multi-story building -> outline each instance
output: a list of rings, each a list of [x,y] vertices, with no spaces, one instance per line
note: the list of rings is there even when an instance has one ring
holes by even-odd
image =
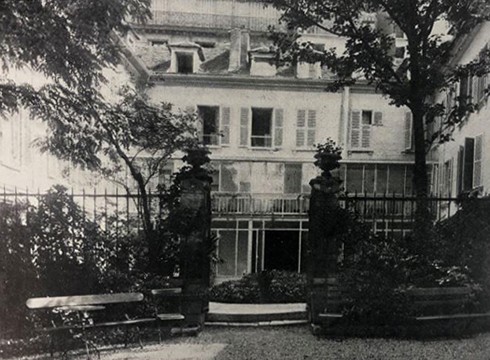
[[[268,34],[268,26],[278,26],[279,12],[257,1],[219,0],[153,0],[153,19],[147,25],[135,25],[125,39],[127,65],[150,85],[146,91],[153,102],[170,102],[178,109],[196,111],[202,120],[202,141],[212,149],[212,164],[215,169],[213,187],[213,230],[219,234],[218,254],[223,261],[217,268],[218,279],[238,277],[245,273],[275,268],[301,271],[303,264],[303,251],[308,229],[307,196],[310,192],[309,181],[318,174],[313,164],[315,145],[331,138],[344,148],[341,172],[346,192],[374,194],[411,194],[413,157],[411,135],[411,119],[406,109],[390,106],[388,100],[363,81],[335,93],[325,91],[327,84],[332,81],[332,73],[318,64],[300,63],[296,66],[276,66]],[[313,28],[304,31],[303,37],[319,48],[336,46],[340,51],[344,45],[344,40]],[[365,20],[378,27],[378,16],[368,16]],[[402,49],[404,38],[394,34]],[[174,169],[180,165],[177,158],[172,165]]]
[[[433,186],[434,192],[450,197],[456,197],[463,193],[487,194],[490,186],[490,159],[487,155],[489,133],[488,120],[490,113],[488,105],[488,97],[489,75],[481,76],[474,76],[462,79],[454,88],[440,94],[434,101],[444,104],[448,110],[445,116],[449,116],[452,108],[457,100],[467,101],[476,105],[475,111],[467,115],[465,119],[459,124],[446,130],[451,133],[453,141],[446,142],[434,148],[435,157],[438,159],[437,170],[433,172],[434,177]],[[453,65],[465,65],[476,59],[487,50],[490,39],[490,22],[483,22],[466,35],[456,39],[451,60]],[[444,120],[442,116],[436,126],[444,126]]]

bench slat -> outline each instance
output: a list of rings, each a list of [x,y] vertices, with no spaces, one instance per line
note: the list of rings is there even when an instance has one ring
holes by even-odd
[[[433,296],[454,295],[467,295],[471,293],[471,289],[467,287],[454,287],[452,288],[416,288],[407,290],[407,294],[414,296]]]
[[[119,321],[114,321],[98,323],[96,323],[91,327],[109,327],[123,325],[135,325],[145,323],[155,322],[158,319],[154,318],[141,318],[143,319],[138,319]]]
[[[320,313],[319,316],[321,318],[336,318],[338,319],[343,317],[343,315],[342,314],[334,313]]]
[[[26,306],[30,309],[35,309],[50,308],[64,306],[91,305],[116,303],[137,302],[142,301],[145,296],[141,293],[116,293],[114,294],[81,295],[70,296],[54,297],[31,298],[26,301]]]
[[[155,289],[151,290],[151,294],[155,296],[168,296],[182,294],[182,288],[167,288],[163,289]]]
[[[184,320],[185,318],[185,316],[181,314],[177,313],[167,313],[163,314],[158,314],[157,317],[160,321],[175,321]]]
[[[416,317],[417,322],[418,321],[428,321],[439,320],[462,319],[479,318],[486,317],[490,317],[490,313],[472,313],[468,314],[460,314],[446,315],[426,316],[422,316]]]

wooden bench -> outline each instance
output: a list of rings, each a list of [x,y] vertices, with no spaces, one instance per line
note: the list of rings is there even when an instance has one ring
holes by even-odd
[[[482,313],[476,313],[471,311],[471,299],[472,289],[468,287],[454,287],[438,288],[414,288],[407,290],[407,294],[410,298],[413,308],[413,315],[411,318],[415,324],[429,324],[432,322],[445,326],[449,329],[453,326],[456,321],[464,328],[459,330],[466,330],[469,325],[471,320],[490,318],[490,312]],[[323,325],[334,325],[344,317],[341,313],[323,311],[318,316]],[[320,326],[312,324],[314,333],[319,332]]]
[[[414,304],[416,313],[414,317],[416,321],[423,322],[446,320],[452,320],[473,319],[490,317],[490,312],[486,313],[478,313],[470,312],[470,298],[472,291],[470,287],[449,287],[447,288],[418,288],[410,289],[406,292],[412,299]]]
[[[182,313],[182,303],[183,293],[181,287],[166,287],[168,288],[152,289],[151,294],[153,298],[154,308],[156,318],[159,320],[159,339],[161,339],[161,326],[163,323],[168,324],[180,324],[179,333],[182,334],[188,330],[184,330],[184,326],[185,317]],[[163,299],[168,306],[169,302],[173,307],[172,312],[162,312],[160,306]],[[170,335],[174,335],[177,331],[171,332],[175,329],[170,328]],[[196,333],[200,329],[195,329]]]
[[[29,309],[36,310],[50,309],[55,314],[59,316],[51,316],[51,325],[37,330],[51,333],[59,331],[70,331],[72,334],[77,333],[79,338],[82,340],[85,346],[87,357],[90,357],[90,351],[93,350],[99,355],[99,351],[93,342],[87,338],[86,333],[87,329],[110,327],[126,327],[125,344],[127,344],[127,328],[131,326],[137,327],[138,331],[138,338],[141,348],[142,346],[140,332],[138,326],[144,324],[153,323],[157,321],[157,317],[135,318],[131,318],[125,313],[123,319],[96,321],[92,315],[96,310],[101,312],[111,305],[141,303],[144,299],[143,293],[115,293],[113,294],[101,294],[68,296],[31,298],[26,301],[26,305]],[[54,340],[52,336],[50,338],[50,352],[53,356],[54,348]],[[66,356],[66,350],[62,353],[62,357]]]

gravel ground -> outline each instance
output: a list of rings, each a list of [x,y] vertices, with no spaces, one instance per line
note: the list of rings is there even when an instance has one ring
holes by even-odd
[[[373,360],[398,359],[408,360],[412,359],[421,360],[451,360],[455,359],[480,360],[490,360],[490,333],[477,335],[473,337],[464,339],[446,339],[426,341],[379,339],[360,339],[356,338],[342,339],[317,338],[311,334],[307,326],[294,327],[259,327],[239,328],[207,327],[198,337],[189,337],[173,338],[161,344],[146,345],[143,350],[135,348],[131,349],[118,348],[102,352],[101,360],[212,360],[284,360],[288,359],[295,360],[313,359],[324,360],[334,359],[339,360]],[[85,357],[78,357],[79,360],[85,359]]]
[[[427,341],[372,339],[353,339],[335,340],[315,337],[310,332],[307,326],[303,327],[273,328],[240,328],[230,329],[226,328],[212,329],[207,328],[195,341],[204,342],[216,342],[228,344],[217,356],[215,360],[276,359],[317,359],[321,360],[334,359],[350,359],[354,360],[375,359],[438,359],[449,360],[453,359],[490,360],[490,334],[485,334],[462,340],[447,340]]]

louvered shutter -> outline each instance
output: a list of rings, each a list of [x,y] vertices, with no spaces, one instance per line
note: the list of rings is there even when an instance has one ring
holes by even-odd
[[[362,128],[362,137],[361,142],[362,148],[369,149],[371,146],[371,125],[363,125]]]
[[[450,197],[452,193],[453,175],[453,159],[452,157],[449,161],[448,172],[447,176],[448,176],[447,180],[448,182],[447,191],[448,197]]]
[[[360,111],[352,111],[351,114],[351,121],[350,138],[350,142],[351,148],[358,148],[360,147],[361,139],[360,132],[361,134],[361,126]]]
[[[382,126],[383,124],[383,113],[381,112],[374,112],[374,120],[373,124],[376,126]]]
[[[413,128],[412,113],[410,112],[406,112],[408,113],[405,113],[404,136],[404,141],[405,149],[408,150],[412,150],[413,146]]]
[[[312,147],[315,143],[315,139],[316,119],[316,110],[308,110],[308,119],[307,126],[308,124],[307,135],[307,145]]]
[[[248,146],[248,142],[249,132],[248,128],[249,126],[249,108],[241,108],[240,119],[240,146]]]
[[[305,130],[306,124],[306,110],[298,110],[297,115],[297,119],[296,140],[296,146],[298,147],[302,147],[305,145],[306,133],[305,135],[306,128]]]
[[[230,107],[222,107],[221,110],[221,119],[220,123],[222,136],[221,139],[221,145],[225,146],[230,144]]]
[[[482,182],[482,167],[483,141],[482,135],[480,135],[475,137],[474,157],[473,174],[473,187],[476,187],[481,186]]]
[[[274,146],[279,147],[281,147],[283,143],[283,123],[284,113],[283,109],[275,109],[274,136]]]

